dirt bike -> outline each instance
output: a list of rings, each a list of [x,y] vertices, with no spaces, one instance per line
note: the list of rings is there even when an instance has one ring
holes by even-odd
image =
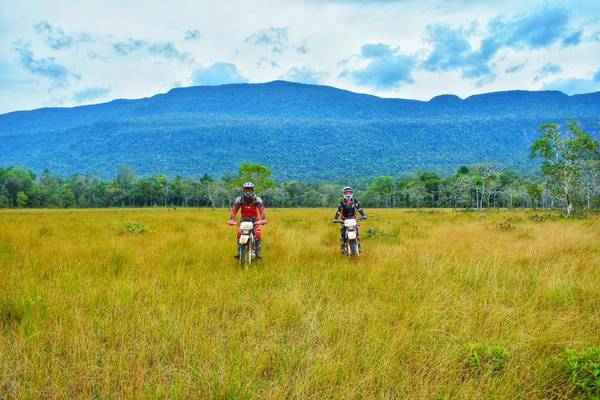
[[[255,225],[262,225],[267,222],[264,220],[258,220],[254,222],[250,219],[243,218],[239,223],[232,221],[228,221],[228,225],[239,226],[240,235],[238,241],[238,252],[237,257],[240,264],[246,268],[252,264],[256,257],[256,241],[254,231]]]
[[[362,249],[360,239],[358,235],[358,228],[359,224],[355,218],[348,218],[342,221],[338,220],[334,221],[345,226],[344,238],[343,251],[345,256],[352,257],[357,257],[361,255]]]

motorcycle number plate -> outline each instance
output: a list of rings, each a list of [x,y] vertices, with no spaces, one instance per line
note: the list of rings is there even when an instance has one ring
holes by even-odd
[[[244,221],[240,223],[240,229],[244,231],[248,231],[253,229],[253,223],[248,221]]]

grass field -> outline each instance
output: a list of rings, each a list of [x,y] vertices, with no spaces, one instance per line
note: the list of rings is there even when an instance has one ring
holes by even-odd
[[[0,211],[0,398],[126,398],[407,399],[522,399],[575,398],[577,392],[562,364],[566,348],[582,349],[600,345],[600,215],[574,221],[533,217],[535,212],[490,211],[485,213],[441,211],[367,210],[371,218],[362,225],[364,257],[353,262],[338,255],[339,227],[330,223],[334,210],[269,210],[269,224],[265,228],[265,258],[245,272],[235,264],[235,230],[225,224],[226,210],[114,210]],[[150,231],[139,234],[120,233],[122,226],[137,221]],[[376,229],[384,234],[367,237],[367,228]]]

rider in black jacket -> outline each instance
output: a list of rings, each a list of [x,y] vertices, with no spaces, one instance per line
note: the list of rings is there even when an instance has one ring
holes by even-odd
[[[333,222],[338,222],[341,216],[342,221],[349,218],[356,218],[356,212],[360,213],[361,217],[360,219],[368,219],[358,200],[354,198],[353,191],[351,187],[345,187],[343,190],[343,199],[338,206]],[[340,248],[343,253],[344,247],[345,227],[343,223],[341,224],[340,239]],[[357,236],[358,234],[358,228],[357,230]]]

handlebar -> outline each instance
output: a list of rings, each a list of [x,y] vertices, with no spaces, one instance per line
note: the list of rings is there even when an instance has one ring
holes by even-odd
[[[263,225],[267,224],[267,220],[265,219],[261,219],[263,220],[258,220],[252,223],[255,225]],[[240,222],[233,220],[228,220],[227,223],[228,225],[233,226],[237,226],[241,223]]]
[[[341,220],[337,219],[338,220],[333,220],[332,223],[339,223],[341,224],[345,221]],[[365,216],[363,217],[358,218],[359,221],[365,220],[368,218]]]

